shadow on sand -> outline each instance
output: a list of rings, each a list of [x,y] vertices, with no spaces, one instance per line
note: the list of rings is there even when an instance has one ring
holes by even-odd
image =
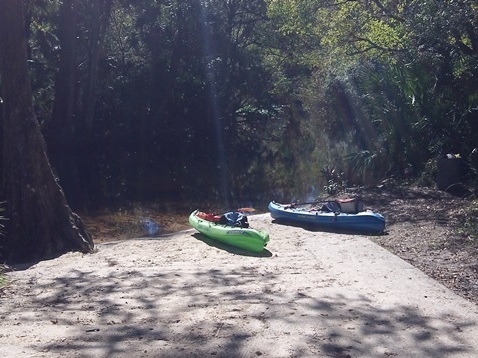
[[[253,252],[242,249],[229,245],[220,242],[215,240],[211,239],[204,235],[199,233],[195,233],[191,236],[203,242],[209,246],[217,248],[228,252],[234,254],[243,256],[256,257],[272,257],[272,253],[264,247],[264,250],[260,252]]]
[[[380,233],[374,232],[359,231],[355,231],[339,229],[333,229],[316,224],[302,223],[298,223],[293,221],[289,221],[273,219],[272,223],[280,225],[295,227],[304,229],[305,230],[313,232],[323,232],[340,234],[351,235],[356,235],[379,236],[384,236],[389,234],[385,231]]]

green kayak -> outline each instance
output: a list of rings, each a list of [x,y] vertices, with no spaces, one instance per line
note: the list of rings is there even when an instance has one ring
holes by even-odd
[[[261,252],[267,244],[269,240],[269,233],[249,228],[238,227],[234,227],[219,223],[218,221],[206,220],[203,213],[196,210],[189,215],[189,222],[191,226],[207,237],[226,244],[250,251],[257,252]],[[198,217],[198,214],[203,214],[203,217]]]

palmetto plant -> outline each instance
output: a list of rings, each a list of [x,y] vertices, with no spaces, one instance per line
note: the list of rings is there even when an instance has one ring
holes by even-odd
[[[447,113],[442,111],[444,106],[436,92],[435,80],[420,66],[409,65],[405,66],[393,65],[366,65],[360,71],[357,80],[357,91],[361,98],[362,109],[366,117],[377,129],[377,138],[368,141],[370,147],[358,153],[350,155],[348,159],[354,166],[363,170],[367,167],[378,174],[392,173],[402,176],[411,172],[418,173],[430,155],[431,148],[435,145],[434,141],[438,140],[434,128]]]
[[[349,177],[354,179],[355,182],[366,184],[370,184],[374,183],[382,177],[386,168],[383,162],[380,151],[374,152],[367,150],[362,150],[345,156],[345,162],[349,170]]]

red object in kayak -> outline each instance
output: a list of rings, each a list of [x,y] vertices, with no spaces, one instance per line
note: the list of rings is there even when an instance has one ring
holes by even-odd
[[[199,212],[195,215],[198,217],[204,220],[210,221],[212,222],[216,222],[220,220],[221,216],[216,215],[208,213],[200,212]]]

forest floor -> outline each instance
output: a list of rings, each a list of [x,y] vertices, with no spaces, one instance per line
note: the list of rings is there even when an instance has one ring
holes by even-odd
[[[375,187],[350,190],[349,196],[358,197],[364,202],[364,207],[383,214],[386,220],[386,230],[384,235],[371,237],[375,242],[419,269],[469,301],[478,304],[478,243],[460,233],[466,207],[471,201],[435,189],[419,187],[406,187],[385,184]],[[171,233],[190,228],[188,218],[191,208],[171,204],[155,208],[141,208],[98,214],[94,216],[82,215],[84,220],[96,243],[100,243],[130,238],[153,236],[159,233],[163,234]]]
[[[435,189],[416,187],[401,187],[384,185],[370,189],[360,189],[356,194],[360,196],[366,204],[384,215],[387,224],[386,229],[386,235],[373,237],[375,242],[405,260],[459,295],[478,305],[478,242],[473,238],[460,233],[465,217],[466,208],[470,205],[470,200],[452,195]]]

